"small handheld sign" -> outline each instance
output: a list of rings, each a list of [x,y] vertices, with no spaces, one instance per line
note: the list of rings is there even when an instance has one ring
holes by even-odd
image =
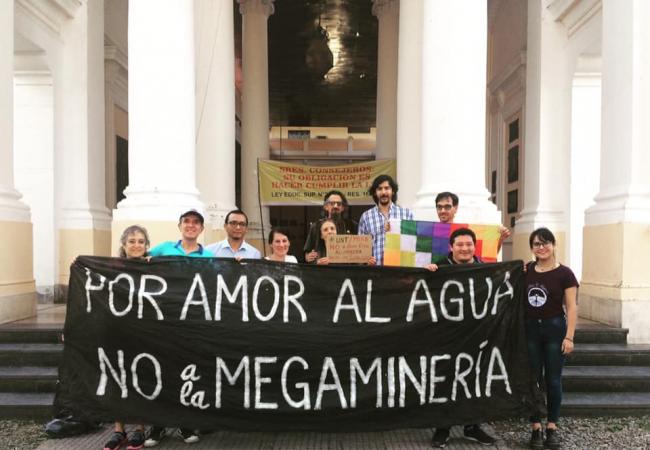
[[[326,242],[327,255],[330,263],[367,263],[372,255],[372,239],[370,235],[352,235],[342,234],[329,236]]]

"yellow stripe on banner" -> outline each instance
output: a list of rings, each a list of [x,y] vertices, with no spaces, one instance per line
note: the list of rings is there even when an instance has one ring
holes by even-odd
[[[327,166],[314,166],[295,164],[279,161],[267,161],[259,161],[259,176],[261,203],[265,206],[304,205],[322,205],[324,195],[330,190],[338,190],[344,193],[350,204],[364,205],[374,203],[368,191],[373,179],[379,175],[386,174],[396,178],[396,165],[395,160],[382,160],[343,165]]]

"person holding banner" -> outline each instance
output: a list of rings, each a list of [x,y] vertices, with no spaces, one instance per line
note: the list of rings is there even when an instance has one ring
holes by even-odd
[[[179,217],[178,227],[181,234],[181,239],[177,241],[167,241],[162,243],[151,249],[150,256],[154,257],[165,256],[213,257],[214,255],[206,249],[198,242],[198,238],[204,229],[204,217],[197,211],[193,209],[185,212]]]
[[[146,228],[137,225],[133,225],[126,228],[123,232],[120,239],[119,257],[123,258],[138,259],[146,258],[150,243]],[[140,424],[136,425],[134,430],[127,439],[127,436],[123,422],[116,421],[114,425],[114,431],[104,446],[104,450],[115,450],[120,449],[125,443],[127,446],[127,450],[139,450],[143,448],[145,443],[144,430],[144,425]]]
[[[343,215],[348,206],[348,202],[346,197],[341,191],[333,190],[326,193],[324,197],[324,204],[322,210],[321,218],[333,219],[336,224],[337,230],[337,234],[357,234],[358,224],[352,220],[344,218]],[[310,263],[317,259],[318,253],[315,248],[320,237],[319,220],[311,224],[303,249],[306,262]]]
[[[261,259],[261,252],[245,241],[245,237],[248,226],[248,218],[244,211],[238,209],[228,212],[225,218],[224,227],[227,234],[227,238],[221,241],[209,245],[205,248],[217,257],[233,258],[237,260],[246,259]]]
[[[376,206],[364,212],[360,218],[358,234],[362,234],[371,235],[373,239],[373,255],[378,265],[383,265],[386,232],[390,229],[390,219],[413,220],[414,218],[413,214],[409,209],[396,206],[398,186],[390,175],[383,174],[374,179],[369,190],[370,195],[372,196]]]
[[[431,271],[435,271],[441,266],[446,265],[465,264],[482,263],[481,259],[475,255],[476,234],[468,228],[459,228],[450,234],[449,243],[450,251],[447,258],[441,261],[437,264],[430,264],[425,267]],[[465,438],[476,441],[484,445],[493,445],[497,440],[489,435],[481,428],[479,424],[471,424],[469,425],[464,425],[463,429]],[[435,448],[444,448],[449,440],[450,432],[450,428],[437,428],[432,439],[432,446]]]
[[[268,242],[271,248],[271,255],[264,257],[264,259],[273,261],[289,263],[296,263],[298,262],[295,256],[288,254],[290,246],[290,241],[287,233],[283,229],[274,227],[271,230],[268,237]]]
[[[545,379],[548,413],[545,440],[543,436],[540,411],[534,411],[531,417],[532,428],[530,443],[531,448],[548,448],[555,449],[561,447],[561,441],[557,431],[557,426],[562,398],[562,372],[565,356],[574,350],[574,337],[577,320],[577,292],[579,283],[570,268],[559,263],[555,256],[555,237],[548,228],[538,228],[532,232],[529,238],[529,246],[536,260],[527,264],[525,283],[527,305],[526,330],[530,367],[539,384]]]
[[[318,222],[320,235],[315,247],[318,256],[312,263],[320,265],[327,265],[331,263],[327,255],[327,251],[326,242],[328,237],[337,234],[336,223],[331,219],[324,219]],[[376,258],[372,255],[368,260],[367,265],[376,265]]]

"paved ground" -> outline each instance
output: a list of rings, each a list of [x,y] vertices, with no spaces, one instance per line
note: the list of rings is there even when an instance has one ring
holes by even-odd
[[[203,436],[200,442],[193,444],[185,444],[176,437],[171,436],[162,441],[156,448],[162,450],[177,449],[206,450],[210,449],[239,450],[372,450],[416,450],[431,449],[430,442],[432,434],[431,429],[408,429],[385,432],[365,433],[256,433],[214,432]],[[45,441],[36,450],[78,450],[101,449],[110,433],[110,429],[106,428],[93,434],[73,438]],[[447,449],[484,449],[487,447],[462,439],[462,428],[454,427]],[[508,449],[501,441],[492,449]],[[490,426],[485,426],[485,431],[492,432]]]

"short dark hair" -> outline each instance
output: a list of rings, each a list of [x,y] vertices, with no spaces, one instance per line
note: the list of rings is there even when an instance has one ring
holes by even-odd
[[[272,244],[274,237],[275,234],[281,234],[286,235],[290,242],[291,238],[291,237],[289,233],[283,228],[279,227],[273,227],[269,233],[268,238],[268,244]]]
[[[451,233],[449,240],[449,244],[453,246],[454,243],[456,238],[460,236],[469,236],[471,237],[474,244],[476,244],[476,236],[474,232],[470,229],[468,228],[459,228],[457,229]]]
[[[376,192],[377,188],[384,182],[388,182],[392,189],[392,202],[396,204],[397,196],[398,186],[394,179],[389,175],[383,174],[376,177],[373,181],[368,191],[376,205],[379,201]]]
[[[446,192],[442,192],[438,193],[435,199],[435,203],[446,198],[451,198],[453,207],[457,207],[459,203],[459,199],[457,195],[451,192],[445,191]]]
[[[324,197],[324,202],[327,202],[330,196],[335,195],[337,195],[341,197],[343,205],[347,208],[348,206],[348,202],[346,196],[340,191],[336,190],[332,190],[328,192],[327,192]]]
[[[539,227],[541,228],[536,229],[530,234],[529,239],[529,245],[532,250],[533,246],[533,241],[536,236],[540,242],[545,243],[549,242],[554,245],[556,244],[556,240],[554,235],[548,228],[544,227]]]
[[[243,211],[239,209],[234,209],[236,210],[232,210],[226,214],[224,224],[227,224],[229,220],[230,215],[233,214],[243,215],[246,219],[246,223],[248,226],[248,219],[247,215]]]

